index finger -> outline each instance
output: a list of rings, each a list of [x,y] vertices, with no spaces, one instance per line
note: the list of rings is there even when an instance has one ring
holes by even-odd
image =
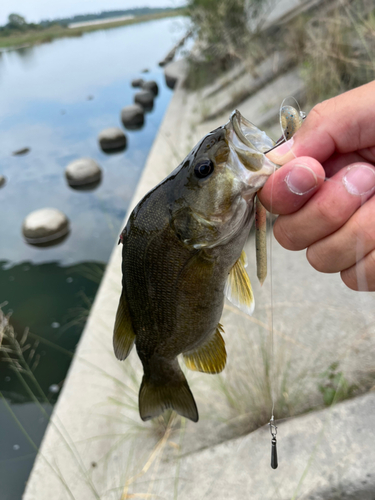
[[[305,156],[310,156],[323,163],[336,152],[342,154],[366,149],[366,160],[375,162],[375,81],[374,81],[321,103],[313,108],[299,129],[291,140],[268,153],[267,157],[276,164],[283,165],[296,157]]]

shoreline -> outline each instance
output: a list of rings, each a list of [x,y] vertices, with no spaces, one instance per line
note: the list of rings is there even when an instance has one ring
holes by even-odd
[[[110,22],[111,23],[93,24],[88,26],[73,28],[56,26],[39,31],[31,31],[18,35],[14,35],[3,37],[0,36],[0,53],[19,49],[50,42],[58,38],[79,37],[89,32],[110,29],[134,24],[138,24],[160,19],[185,15],[186,11],[183,7],[170,12],[157,13],[134,17],[130,19]]]

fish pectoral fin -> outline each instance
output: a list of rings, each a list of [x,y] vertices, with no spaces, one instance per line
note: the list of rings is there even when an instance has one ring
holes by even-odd
[[[245,269],[246,261],[246,255],[244,251],[242,251],[241,256],[234,265],[231,270],[226,283],[224,291],[225,296],[237,307],[244,312],[250,315],[253,313],[255,305],[250,279]]]
[[[151,379],[144,376],[142,382],[139,394],[139,408],[140,416],[143,421],[149,420],[158,416],[168,409],[172,409],[180,415],[197,423],[199,417],[197,407],[194,398],[183,373],[179,367],[179,373],[177,377],[166,381],[163,385],[157,384],[153,384]],[[176,378],[179,380],[176,383]]]
[[[199,371],[212,374],[219,373],[225,368],[227,355],[226,352],[224,340],[220,332],[224,333],[223,326],[219,323],[215,332],[206,342],[195,350],[187,353],[183,353],[185,363],[188,368],[195,371]]]
[[[126,298],[123,290],[121,295],[117,311],[114,328],[113,343],[114,351],[117,359],[122,360],[126,359],[134,345],[135,339],[135,335],[132,324]]]

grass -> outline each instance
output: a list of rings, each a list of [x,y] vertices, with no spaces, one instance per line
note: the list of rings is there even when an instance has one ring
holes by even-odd
[[[256,77],[258,64],[279,50],[285,51],[292,63],[301,67],[301,75],[305,83],[308,108],[318,102],[375,79],[375,11],[372,3],[367,0],[328,2],[315,9],[299,15],[287,23],[271,28],[263,29],[265,19],[271,2],[265,3],[258,22],[251,31],[245,29],[247,14],[257,12],[258,2],[253,0],[247,4],[246,10],[243,0],[232,0],[226,4],[226,9],[221,9],[214,3],[202,0],[191,0],[190,9],[198,39],[195,53],[190,58],[190,67],[185,84],[188,89],[196,90],[210,83],[236,65],[241,64],[249,74]],[[245,87],[233,96],[233,108],[250,95]],[[242,22],[237,12],[243,8]],[[231,8],[235,13],[234,17],[228,14]]]
[[[246,71],[253,75],[257,75],[257,66],[273,49],[273,42],[268,32],[263,29],[264,24],[271,8],[276,0],[189,0],[188,5],[188,10],[192,19],[197,40],[196,49],[189,57],[189,69],[185,84],[188,89],[196,90],[214,81],[219,76],[226,72],[234,66],[241,63]]]
[[[302,76],[306,84],[308,102],[313,103],[329,98],[375,79],[375,60],[374,53],[375,47],[374,36],[375,32],[374,11],[370,11],[366,6],[367,2],[361,1],[354,3],[347,0],[341,0],[329,13],[319,12],[307,19],[295,30],[300,39],[299,50],[295,51],[297,61],[302,67]]]
[[[67,28],[57,25],[38,31],[30,30],[29,32],[25,32],[8,36],[0,36],[0,48],[5,48],[27,46],[37,44],[50,42],[56,38],[71,37],[78,37],[89,32],[114,28],[129,25],[146,22],[169,17],[184,15],[186,10],[182,9],[177,9],[171,12],[157,13],[140,16],[131,19],[97,25],[86,26],[77,28]]]

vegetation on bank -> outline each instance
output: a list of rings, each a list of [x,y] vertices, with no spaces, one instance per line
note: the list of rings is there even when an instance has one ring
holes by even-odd
[[[135,14],[132,11],[126,11],[125,15],[133,13],[134,18],[124,20],[124,19],[103,24],[96,24],[74,28],[69,28],[66,26],[72,22],[83,22],[89,20],[93,20],[104,19],[104,17],[95,17],[95,19],[76,19],[82,17],[86,18],[88,16],[76,16],[67,23],[67,19],[59,20],[51,22],[43,22],[39,24],[27,23],[22,16],[16,14],[12,14],[8,17],[16,16],[13,21],[17,18],[16,23],[11,20],[8,24],[0,28],[0,48],[16,47],[41,43],[49,42],[56,38],[81,36],[87,32],[112,28],[127,25],[151,21],[164,18],[177,16],[185,14],[183,7],[178,9],[151,9],[153,12],[146,14]],[[137,12],[144,9],[136,9]]]
[[[205,85],[215,77],[241,62],[248,71],[256,76],[258,64],[276,51],[285,51],[295,64],[299,66],[306,85],[307,101],[313,103],[325,99],[375,79],[375,14],[374,5],[371,0],[348,0],[323,2],[308,11],[267,26],[267,17],[274,4],[274,0],[189,0],[188,9],[193,22],[199,49],[190,59],[190,70],[187,81],[187,86],[193,89]]]

